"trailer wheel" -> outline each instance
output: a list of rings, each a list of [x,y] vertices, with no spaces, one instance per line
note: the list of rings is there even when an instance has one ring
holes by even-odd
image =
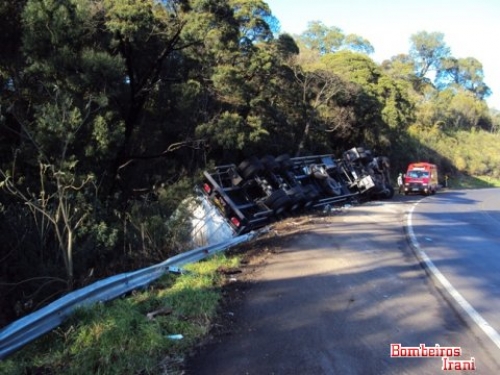
[[[273,156],[269,155],[267,155],[263,157],[262,156],[261,161],[262,163],[266,169],[272,172],[273,172],[279,169],[280,167],[280,165]]]
[[[290,197],[285,193],[285,191],[280,189],[273,192],[264,202],[264,204],[273,210],[276,215],[283,213],[287,208],[291,201]]]
[[[333,178],[331,177],[327,177],[327,178],[321,181],[322,186],[326,193],[330,195],[334,195],[338,196],[342,194],[342,187],[340,183]]]
[[[245,160],[240,163],[237,168],[239,172],[243,170],[254,163],[255,163],[255,160],[259,160],[257,158],[253,157],[250,158]]]
[[[283,155],[279,155],[275,160],[280,166],[283,170],[289,169],[292,165],[289,154],[281,154]]]
[[[304,208],[308,208],[311,207],[316,199],[320,195],[318,191],[314,185],[306,185],[303,189],[305,200]]]
[[[242,162],[238,165],[238,170],[243,178],[246,179],[253,177],[264,169],[264,166],[260,160],[259,161],[256,157],[252,157]]]
[[[391,185],[387,185],[385,186],[386,190],[384,192],[384,197],[385,199],[389,199],[393,198],[394,194],[394,189]]]
[[[294,187],[288,191],[287,190],[287,195],[290,197],[291,201],[290,210],[294,211],[300,208],[304,203],[306,201],[304,192],[301,186],[300,185]]]
[[[367,164],[372,162],[374,159],[374,158],[370,150],[364,150],[362,161]]]

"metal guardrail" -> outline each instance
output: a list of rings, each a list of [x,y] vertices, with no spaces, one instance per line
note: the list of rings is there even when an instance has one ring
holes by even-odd
[[[172,257],[161,263],[137,271],[121,274],[102,280],[70,293],[42,308],[10,324],[0,331],[0,360],[5,358],[23,346],[46,333],[57,327],[67,319],[75,309],[93,304],[97,302],[103,302],[111,300],[133,290],[145,287],[168,272],[180,272],[180,267],[187,264],[196,262],[216,253],[224,251],[229,248],[248,241],[254,238],[263,232],[265,230],[254,231],[217,244],[201,247]]]

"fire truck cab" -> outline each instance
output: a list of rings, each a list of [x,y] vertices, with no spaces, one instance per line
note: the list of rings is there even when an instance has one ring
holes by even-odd
[[[438,180],[438,173],[437,166],[433,164],[425,162],[409,163],[404,179],[404,195],[415,193],[427,195],[435,194],[439,187]]]

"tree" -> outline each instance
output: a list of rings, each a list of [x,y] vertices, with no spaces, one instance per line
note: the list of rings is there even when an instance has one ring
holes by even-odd
[[[454,58],[450,57],[443,60],[436,77],[437,86],[441,89],[455,85],[469,91],[475,95],[478,99],[482,100],[491,95],[491,91],[488,86],[484,83],[484,74],[482,64],[476,59],[472,57],[464,58]]]
[[[273,122],[270,107],[276,95],[274,84],[278,80],[279,60],[286,57],[278,55],[277,46],[270,32],[271,26],[263,26],[269,19],[273,19],[268,7],[260,1],[230,2],[235,5],[234,22],[229,17],[230,24],[244,25],[236,29],[238,33],[227,40],[227,44],[220,44],[210,49],[204,47],[199,50],[205,69],[202,76],[206,101],[210,109],[196,127],[196,136],[208,139],[213,154],[223,158],[225,154],[234,157],[235,153],[249,153],[267,143],[270,133],[268,129]],[[293,55],[294,41],[290,38],[280,45],[291,50],[283,53],[287,55]]]
[[[409,55],[404,54],[400,54],[390,58],[389,60],[384,60],[381,65],[382,70],[388,74],[394,77],[399,79],[403,79],[408,81],[412,81],[415,74],[415,69],[414,62]]]
[[[493,133],[500,134],[500,111],[499,111],[495,109],[491,109],[490,112],[492,120],[491,132]]]
[[[452,99],[446,108],[447,110],[447,114],[446,119],[451,128],[456,130],[463,129],[468,130],[482,128],[488,131],[491,127],[490,119],[487,106],[485,102],[476,98],[474,95],[466,91],[461,91],[453,95]]]
[[[286,60],[293,56],[299,55],[300,50],[296,42],[293,37],[288,34],[280,34],[277,39],[275,43],[276,44],[277,52],[281,58]]]
[[[36,109],[41,108],[49,100],[57,101],[64,97],[74,108],[88,117],[79,132],[80,142],[73,144],[70,151],[79,163],[80,170],[84,173],[91,170],[100,179],[109,172],[111,162],[117,155],[116,150],[123,141],[123,123],[118,119],[119,114],[114,105],[124,87],[125,71],[124,60],[110,50],[106,50],[105,40],[108,35],[103,33],[102,14],[103,10],[101,2],[65,0],[60,1],[46,0],[29,0],[23,12],[23,52],[26,57],[27,66],[23,74],[22,87],[18,88],[17,93],[28,93],[23,102],[19,100],[11,106],[11,112],[21,126],[43,137],[40,144],[49,149],[57,150],[59,140],[66,130],[61,124],[57,124],[58,118],[54,118],[54,124],[47,124],[48,132],[39,131],[40,123],[32,120],[37,116]],[[57,158],[59,154],[51,156]]]
[[[339,28],[334,26],[328,27],[319,21],[313,21],[308,24],[307,29],[298,37],[299,41],[308,49],[315,51],[322,55],[335,52],[344,49],[350,50],[363,53],[370,54],[374,52],[374,48],[369,41],[355,34],[351,34],[345,35],[343,31]]]
[[[480,129],[491,130],[492,122],[487,105],[484,101],[477,98],[470,92],[463,89],[447,88],[443,90],[435,92],[430,99],[420,104],[416,113],[417,123],[421,128],[430,128],[437,127],[443,130],[454,131],[462,130],[469,131],[472,129]]]
[[[20,92],[20,88],[25,64],[21,51],[22,39],[22,14],[24,6],[27,0],[0,1],[0,18],[2,21],[0,24],[0,44],[2,48],[0,55],[0,168],[8,166],[1,164],[8,161],[12,154],[12,148],[15,148],[19,140],[19,127],[11,111],[15,103],[24,102],[23,97]]]
[[[304,44],[306,48],[319,52],[321,55],[338,50],[341,46],[344,39],[344,35],[341,29],[337,27],[328,27],[320,21],[312,21],[308,23],[307,29],[299,36],[300,42]]]
[[[365,142],[380,151],[390,147],[393,139],[397,139],[400,133],[404,131],[413,120],[413,113],[414,101],[410,95],[411,83],[404,77],[393,76],[383,72],[381,68],[365,55],[348,51],[343,51],[325,56],[321,60],[330,71],[340,76],[346,81],[357,85],[358,89],[354,102],[354,110],[355,116],[351,116],[351,138],[358,139],[358,142]],[[408,67],[401,72],[408,73]]]
[[[277,31],[278,20],[273,16],[269,7],[264,1],[258,0],[229,0],[229,5],[234,13],[234,19],[239,25],[240,33],[241,35],[240,42],[250,44],[260,42],[271,41],[273,38],[273,32]]]
[[[439,32],[433,32],[431,33],[424,31],[413,34],[410,38],[411,45],[410,48],[410,55],[414,62],[416,75],[422,79],[433,69],[438,72],[442,60],[450,56],[450,49],[444,41],[444,34]]]
[[[354,52],[364,53],[368,55],[374,53],[374,48],[368,40],[362,37],[355,34],[349,34],[345,36],[343,44],[344,48],[350,50]]]
[[[15,162],[9,170],[0,169],[1,185],[8,193],[22,201],[29,208],[41,239],[41,243],[45,243],[45,236],[50,234],[45,223],[48,223],[57,241],[57,245],[63,260],[67,278],[68,288],[72,289],[74,278],[74,269],[73,254],[79,228],[83,225],[91,209],[88,202],[95,200],[96,192],[91,192],[89,198],[87,188],[90,183],[95,190],[94,176],[90,174],[86,176],[79,175],[76,168],[78,161],[71,151],[78,140],[79,133],[85,124],[86,118],[72,104],[71,100],[62,95],[39,107],[36,120],[37,126],[30,128],[23,126],[23,133],[31,144],[36,150],[38,162],[38,179],[28,175],[17,175]],[[57,144],[46,141],[53,134],[57,134],[60,140]]]
[[[27,0],[14,0],[10,1],[4,1],[0,3],[0,19],[2,19],[0,26],[0,45],[2,45],[2,53],[0,56],[0,85],[2,91],[8,87],[12,87],[14,82],[15,64],[22,63],[22,59],[20,59],[20,54],[22,30],[21,17],[23,9]]]
[[[160,81],[171,82],[180,79],[179,75],[182,71],[175,68],[179,63],[179,52],[200,41],[196,39],[192,40],[181,38],[186,22],[184,10],[186,10],[184,2],[170,2],[163,4],[151,0],[133,1],[126,0],[120,1],[104,0],[105,12],[104,25],[111,38],[107,49],[116,53],[124,60],[125,71],[123,95],[117,98],[119,102],[118,106],[124,125],[123,141],[119,149],[117,157],[114,163],[113,174],[116,180],[120,171],[127,163],[133,153],[140,153],[142,144],[135,141],[139,131],[139,125],[143,124],[147,103],[157,91]]]
[[[304,152],[306,143],[309,139],[312,131],[315,124],[323,124],[325,130],[333,132],[345,124],[336,122],[329,109],[332,107],[335,97],[343,88],[343,82],[339,77],[325,70],[307,71],[303,71],[298,65],[295,69],[295,78],[302,91],[302,106],[305,111],[304,115],[305,123],[298,147],[295,156],[299,156]]]

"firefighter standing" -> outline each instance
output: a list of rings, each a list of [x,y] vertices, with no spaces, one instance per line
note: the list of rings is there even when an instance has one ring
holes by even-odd
[[[402,173],[399,173],[399,175],[397,179],[398,188],[399,194],[401,194],[403,190],[403,177]]]

